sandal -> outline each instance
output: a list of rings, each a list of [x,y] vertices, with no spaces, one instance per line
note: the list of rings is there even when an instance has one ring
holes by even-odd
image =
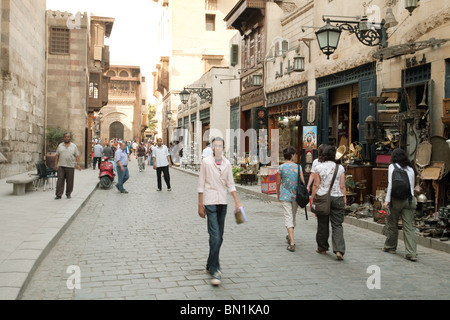
[[[316,253],[323,254],[323,255],[326,254],[326,251],[321,251],[318,249],[316,249]]]
[[[287,250],[291,252],[295,252],[295,244],[291,245],[290,243],[287,247]]]

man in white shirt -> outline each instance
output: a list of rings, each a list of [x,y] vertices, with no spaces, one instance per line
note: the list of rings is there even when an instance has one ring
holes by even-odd
[[[168,191],[171,191],[170,179],[169,168],[172,165],[170,161],[170,157],[167,146],[162,144],[162,138],[157,138],[157,146],[153,150],[152,156],[153,158],[153,167],[157,172],[157,191],[161,191],[162,187],[161,174],[162,172],[164,175],[164,179],[167,186]]]
[[[205,158],[213,155],[213,151],[211,147],[209,142],[207,142],[206,148],[203,150],[202,155],[202,159],[204,159]]]
[[[95,171],[96,163],[98,163],[98,169],[100,169],[101,160],[103,153],[103,148],[100,143],[99,140],[96,140],[96,143],[93,148],[94,153],[93,156],[93,168]]]

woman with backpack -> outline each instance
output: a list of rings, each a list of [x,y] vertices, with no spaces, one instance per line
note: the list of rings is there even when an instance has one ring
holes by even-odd
[[[277,198],[281,203],[284,209],[285,225],[288,232],[286,239],[288,243],[287,250],[295,252],[294,233],[294,229],[296,225],[296,214],[298,206],[296,199],[299,175],[303,183],[305,183],[301,166],[295,163],[296,155],[296,150],[292,147],[287,147],[283,152],[285,163],[280,166],[277,175]]]
[[[406,153],[403,149],[398,148],[393,151],[391,158],[391,163],[388,170],[388,186],[384,206],[385,209],[389,209],[390,213],[387,215],[385,228],[387,238],[384,245],[383,251],[395,254],[398,240],[398,221],[400,217],[402,218],[404,241],[406,253],[405,258],[412,261],[417,261],[417,250],[415,229],[414,222],[414,216],[417,202],[414,196],[415,175],[415,171]]]

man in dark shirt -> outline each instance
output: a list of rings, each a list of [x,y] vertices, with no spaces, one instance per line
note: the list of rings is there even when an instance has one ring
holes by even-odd
[[[136,158],[138,159],[139,171],[141,172],[145,170],[145,159],[146,151],[147,151],[143,143],[140,143],[138,149],[137,147]]]
[[[108,142],[103,150],[103,153],[104,157],[108,157],[110,159],[114,157],[114,152],[110,146]]]

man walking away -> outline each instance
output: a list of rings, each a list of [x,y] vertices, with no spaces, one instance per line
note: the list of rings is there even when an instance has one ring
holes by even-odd
[[[127,146],[125,142],[120,143],[120,148],[116,151],[115,156],[115,160],[117,164],[117,168],[118,182],[116,186],[120,193],[128,193],[128,191],[124,189],[123,184],[129,179],[128,162],[128,155],[126,151]]]
[[[105,148],[103,150],[103,156],[109,159],[107,160],[113,164],[113,169],[114,173],[115,171],[114,152],[112,148],[111,148],[109,143],[106,143]]]
[[[98,161],[98,169],[100,169],[101,159],[103,151],[103,148],[99,142],[99,140],[96,140],[96,143],[93,149],[94,149],[93,164],[93,169],[95,170],[96,164]]]
[[[221,284],[221,273],[219,259],[220,250],[223,240],[224,227],[227,208],[227,191],[229,191],[234,198],[236,212],[241,206],[237,195],[233,177],[231,163],[223,156],[224,140],[219,137],[214,139],[212,143],[213,155],[203,159],[200,170],[198,185],[198,213],[201,218],[207,218],[207,225],[209,236],[209,254],[206,266],[206,269],[212,276],[211,284],[215,286]]]
[[[153,155],[152,153],[153,161],[153,167],[157,172],[157,191],[161,191],[162,187],[161,174],[162,172],[164,175],[164,179],[167,186],[168,191],[171,191],[170,178],[169,170],[169,166],[172,166],[170,162],[170,158],[167,146],[162,144],[162,138],[157,138],[157,146],[153,150]]]
[[[71,133],[65,133],[63,137],[63,142],[59,144],[56,151],[55,168],[54,168],[57,172],[57,176],[56,195],[55,200],[61,199],[62,195],[64,191],[64,182],[66,182],[66,195],[69,200],[71,198],[71,194],[73,190],[74,180],[74,175],[75,167],[81,171],[79,164],[79,152],[77,146],[71,142]]]

